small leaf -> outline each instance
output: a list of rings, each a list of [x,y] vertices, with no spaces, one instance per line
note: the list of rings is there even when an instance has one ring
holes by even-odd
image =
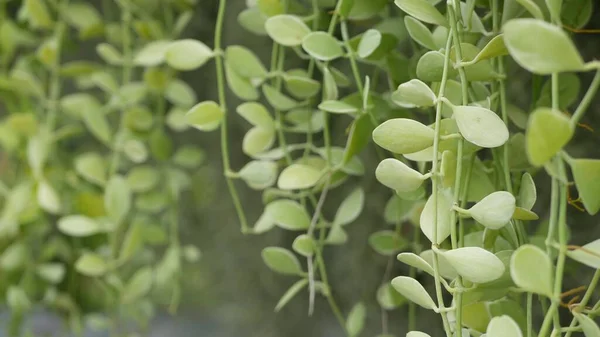
[[[6,301],[10,309],[16,314],[22,313],[29,310],[32,305],[31,301],[27,295],[27,294],[23,288],[15,286],[9,286],[6,292]]]
[[[109,65],[121,65],[123,62],[123,56],[115,47],[108,43],[101,43],[96,46],[96,51],[101,58]]]
[[[509,53],[505,45],[503,34],[499,34],[490,40],[481,50],[470,62],[476,63],[481,61],[500,56],[506,55]]]
[[[104,201],[105,208],[109,217],[117,224],[121,223],[131,208],[131,192],[126,180],[122,177],[118,175],[114,175],[108,182],[105,190]]]
[[[296,237],[292,245],[293,250],[299,254],[306,257],[311,257],[314,253],[316,245],[314,239],[306,234],[302,234]]]
[[[267,35],[265,28],[265,23],[267,19],[260,11],[257,7],[253,7],[242,10],[244,11],[240,12],[237,18],[238,23],[245,29],[254,34],[259,35]]]
[[[394,118],[386,121],[378,126],[373,132],[373,140],[381,147],[392,152],[400,154],[406,154],[418,152],[432,146],[435,134],[434,130],[414,120],[405,118]]]
[[[370,141],[374,126],[368,115],[364,114],[359,117],[351,124],[349,134],[344,153],[342,164],[346,164],[350,162],[355,156],[363,150]]]
[[[282,93],[270,85],[264,84],[262,87],[262,91],[270,105],[274,108],[278,110],[285,111],[291,110],[299,105],[299,103]]]
[[[281,189],[285,190],[304,189],[312,187],[319,181],[323,174],[322,172],[311,166],[300,164],[292,164],[284,169],[280,174],[277,185]]]
[[[552,286],[553,282],[552,267],[552,262],[546,253],[539,248],[529,243],[518,248],[512,255],[510,265],[510,270],[511,276],[516,285],[526,291],[543,295],[548,297],[552,297]]]
[[[451,226],[455,225],[450,223],[450,214],[453,202],[450,193],[445,190],[438,191],[437,206],[437,237],[434,241],[434,227],[435,229],[434,215],[435,209],[433,199],[433,195],[429,197],[424,207],[420,217],[420,226],[422,231],[431,243],[439,244],[445,240],[450,234]]]
[[[445,55],[437,51],[429,51],[421,56],[417,64],[416,74],[419,79],[426,82],[441,82],[443,75],[443,71],[445,60]],[[450,67],[448,70],[448,77],[451,78],[457,75],[457,71],[450,63]]]
[[[44,180],[39,183],[37,191],[37,201],[41,208],[50,213],[55,214],[60,213],[61,209],[61,203],[60,198],[58,194],[55,190],[47,181]]]
[[[203,43],[199,41],[191,39],[186,39],[172,42],[167,49],[165,55],[165,59],[168,65],[177,70],[186,71],[197,69],[203,65],[214,56],[213,51]]]
[[[537,193],[535,184],[532,177],[530,173],[526,172],[522,175],[519,193],[519,205],[525,209],[530,210],[532,209],[536,201],[537,197]]]
[[[346,321],[346,330],[349,336],[358,336],[363,329],[365,324],[366,318],[366,308],[364,304],[359,302],[354,306],[350,312]]]
[[[65,266],[60,263],[45,263],[37,266],[36,273],[42,278],[48,282],[53,283],[51,284],[56,284],[60,283],[63,279],[65,274]]]
[[[588,213],[594,215],[600,211],[600,160],[596,159],[576,159],[569,162],[577,189],[580,197]]]
[[[567,255],[571,258],[581,263],[596,269],[600,269],[600,238],[587,244],[583,246],[579,249],[572,250],[567,252]]]
[[[119,254],[119,261],[126,262],[134,256],[143,245],[144,242],[143,231],[148,228],[148,224],[143,222],[138,218],[133,221],[129,227],[125,235]]]
[[[515,198],[511,193],[504,191],[499,191],[490,194],[477,203],[468,210],[469,214],[478,222],[490,229],[499,229],[506,225],[509,222],[515,211]]]
[[[359,43],[357,51],[359,58],[366,58],[372,54],[379,46],[382,40],[382,36],[381,32],[375,29],[368,29],[362,36]]]
[[[255,102],[247,102],[238,106],[236,110],[238,114],[248,121],[250,124],[264,128],[274,128],[274,123],[273,119],[267,110],[262,104]]]
[[[81,111],[81,116],[86,126],[94,136],[104,143],[109,145],[112,137],[109,124],[104,113],[101,109],[96,109],[89,107],[87,107]]]
[[[357,112],[358,108],[350,104],[346,103],[342,101],[330,100],[326,100],[319,104],[318,108],[321,110],[333,113],[346,114],[352,114]]]
[[[173,163],[183,168],[190,169],[196,169],[203,164],[206,158],[206,153],[201,149],[195,146],[182,146],[175,153],[172,158]]]
[[[465,279],[474,283],[485,283],[493,281],[501,277],[505,271],[505,267],[501,260],[492,253],[479,247],[465,247],[446,251],[443,254],[446,259],[458,273],[460,275]]]
[[[539,216],[535,213],[531,211],[521,207],[516,207],[513,215],[512,218],[516,220],[522,220],[527,221],[538,220]]]
[[[153,276],[152,269],[148,267],[143,267],[136,271],[129,280],[124,289],[122,293],[122,299],[123,303],[131,303],[142,298],[147,295],[150,291],[152,287],[153,280]]]
[[[262,250],[262,256],[263,260],[268,267],[272,270],[278,273],[288,275],[298,275],[302,276],[304,274],[302,270],[301,266],[298,260],[294,254],[288,250],[284,248],[278,247],[267,247]]]
[[[247,132],[243,139],[242,148],[244,153],[250,156],[255,156],[269,149],[273,144],[275,140],[275,130],[271,128],[268,129],[259,127],[254,127]]]
[[[140,49],[136,54],[133,61],[135,65],[146,67],[154,67],[159,65],[164,62],[166,53],[171,43],[170,41],[162,40],[157,40],[150,42]]]
[[[342,56],[343,54],[343,50],[339,41],[329,34],[325,32],[317,31],[319,32],[312,32],[305,36],[302,41],[302,48],[312,57],[321,61],[331,61]]]
[[[102,228],[97,222],[90,218],[80,215],[69,215],[59,219],[57,225],[59,230],[63,233],[70,236],[77,237],[83,237],[90,236],[96,234],[100,232]]]
[[[362,188],[356,188],[343,200],[337,211],[334,219],[334,223],[341,225],[346,225],[356,220],[360,214],[364,206],[365,198],[365,194]]]
[[[430,31],[424,24],[410,16],[405,16],[404,21],[407,30],[411,38],[416,42],[422,46],[430,50],[437,50],[433,35]]]
[[[241,46],[228,46],[225,52],[225,58],[231,69],[241,76],[247,78],[263,78],[267,75],[267,71],[258,57],[250,50]]]
[[[94,253],[85,253],[76,260],[75,265],[75,269],[80,273],[87,276],[94,277],[100,276],[104,274],[108,269],[108,265],[104,259],[100,256]]]
[[[241,179],[245,181],[250,187],[254,189],[261,190],[269,187],[273,185],[277,179],[278,168],[276,163],[269,161],[251,161],[245,165],[238,173]]]
[[[527,155],[530,163],[536,166],[541,166],[547,162],[559,151],[567,144],[572,137],[574,132],[567,117],[559,111],[555,111],[549,108],[538,108],[530,115],[526,136],[526,145]]]
[[[279,312],[288,302],[303,289],[307,286],[308,282],[308,279],[301,279],[292,285],[280,299],[275,308],[275,312]]]
[[[423,181],[427,178],[419,172],[413,169],[399,160],[391,158],[387,158],[380,162],[375,171],[375,175],[378,181],[384,185],[396,191],[404,193],[413,191],[419,188],[423,183]]]
[[[368,241],[370,246],[378,253],[382,255],[390,256],[395,254],[406,246],[407,242],[402,238],[394,231],[385,230],[376,232],[370,235]]]
[[[216,102],[212,101],[206,101],[197,104],[188,111],[185,116],[187,124],[188,124],[202,131],[212,131],[218,128],[220,124],[224,117],[224,113],[220,106]]]
[[[433,91],[423,82],[417,79],[413,79],[402,84],[391,94],[391,100],[396,104],[402,107],[408,108],[419,107],[432,107],[435,103],[437,98]]]
[[[499,116],[491,110],[480,107],[470,106],[454,106],[452,110],[454,114],[453,116],[462,135],[466,140],[476,145],[487,148],[494,148],[502,145],[509,139],[509,133],[507,127]]]
[[[413,253],[401,253],[397,255],[397,260],[409,266],[416,268],[429,274],[434,276],[434,271],[432,267],[429,263],[419,256]]]
[[[277,15],[267,19],[264,26],[267,33],[274,41],[281,45],[291,47],[300,46],[305,36],[309,34],[311,31],[301,19],[296,16],[290,15]]]
[[[531,72],[542,75],[547,75],[558,72],[578,71],[582,70],[584,66],[584,62],[577,49],[567,34],[559,27],[541,20],[531,19],[516,19],[510,21],[503,25],[505,43],[511,55],[519,65]]]
[[[600,328],[595,322],[595,321],[588,316],[582,314],[577,312],[573,312],[573,314],[579,323],[579,325],[582,329],[585,336],[586,337],[591,337],[600,336]]]
[[[288,92],[297,98],[303,99],[315,96],[319,91],[321,87],[321,83],[309,77],[305,70],[301,69],[295,69],[289,71],[284,75],[283,80],[285,81],[285,85]]]
[[[386,282],[379,287],[376,294],[377,301],[382,308],[386,310],[392,310],[399,307],[407,302],[407,300],[397,292],[389,282]]]
[[[431,3],[426,0],[395,0],[395,4],[401,9],[408,14],[412,16],[421,21],[432,24],[442,26],[448,26],[448,23],[446,19]]]
[[[305,208],[301,206],[298,202],[291,200],[282,199],[271,202],[266,206],[264,214],[268,219],[280,227],[287,230],[305,230],[309,228],[310,222],[311,220]]]
[[[545,20],[544,15],[538,5],[532,0],[517,0],[515,1],[522,5],[535,19],[536,19],[544,21]]]
[[[406,337],[431,337],[431,336],[425,333],[418,331],[411,331],[407,333]]]
[[[436,307],[435,303],[427,292],[421,284],[416,280],[412,278],[403,276],[399,276],[390,281],[395,290],[399,292],[403,296],[409,300],[426,309],[434,310]]]
[[[509,316],[505,315],[493,317],[489,323],[486,332],[486,337],[523,337],[522,332],[518,324]]]

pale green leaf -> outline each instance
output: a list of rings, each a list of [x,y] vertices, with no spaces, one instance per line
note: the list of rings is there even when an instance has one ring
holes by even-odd
[[[523,337],[522,332],[519,326],[511,317],[507,315],[493,317],[489,323],[486,332],[486,337]]]
[[[109,267],[106,261],[101,256],[94,253],[85,253],[79,257],[75,263],[75,269],[80,273],[87,276],[93,277],[97,277],[102,275],[106,273]]]
[[[568,117],[558,111],[553,110],[549,108],[538,108],[530,115],[526,136],[526,145],[527,155],[530,163],[536,166],[540,166],[546,163],[559,151],[567,144],[572,137],[574,132]]]
[[[391,100],[396,104],[402,107],[408,108],[419,107],[430,107],[434,105],[437,99],[437,98],[433,91],[423,82],[417,79],[413,79],[398,86],[397,90],[391,94]]]
[[[431,3],[426,0],[395,0],[395,4],[401,9],[408,14],[412,16],[421,21],[432,24],[442,26],[448,26],[448,23],[446,19]]]
[[[203,65],[215,55],[210,48],[200,41],[189,39],[174,41],[169,45],[165,53],[165,59],[168,65],[177,70],[186,71],[197,69]]]
[[[510,270],[511,276],[516,285],[526,291],[543,295],[548,297],[552,296],[553,283],[552,266],[552,262],[546,253],[535,245],[527,244],[518,248],[512,255],[510,265]]]
[[[262,250],[262,256],[263,260],[268,267],[272,270],[278,273],[288,275],[300,275],[300,276],[304,274],[301,267],[300,263],[294,254],[288,250],[284,248],[278,247],[267,247]]]
[[[474,283],[485,283],[493,281],[501,277],[505,271],[505,267],[501,260],[492,253],[479,247],[465,247],[446,251],[443,254],[446,259],[458,273],[460,275],[465,279]]]
[[[490,229],[499,229],[506,225],[509,222],[515,211],[515,207],[516,201],[514,197],[511,193],[504,191],[499,191],[490,194],[471,207],[468,211],[469,215],[473,217],[478,222]]]
[[[434,238],[434,233],[435,223],[434,219],[435,215],[435,209],[433,199],[433,195],[429,197],[424,207],[420,217],[420,226],[422,231],[431,243],[439,244],[445,240],[450,234],[451,227],[455,224],[451,224],[450,217],[453,201],[449,191],[445,190],[441,190],[438,192],[437,203],[437,237]]]
[[[399,292],[403,296],[409,300],[426,309],[432,310],[436,307],[435,303],[427,292],[421,284],[416,280],[412,278],[403,276],[399,276],[390,281],[395,290]]]
[[[569,257],[581,263],[591,267],[595,269],[600,269],[600,239],[598,239],[582,246],[581,249],[576,249],[568,251],[567,254]]]
[[[365,194],[362,188],[356,188],[343,200],[337,211],[334,219],[334,223],[342,225],[348,224],[356,220],[360,214],[364,206],[365,200]]]
[[[99,223],[92,219],[82,215],[69,215],[59,219],[57,225],[58,229],[63,233],[70,236],[77,237],[84,237],[93,235],[98,233],[102,231],[102,228]]]
[[[594,215],[600,211],[600,160],[596,159],[574,159],[569,162],[577,189],[580,197],[588,213]]]
[[[304,189],[312,187],[319,181],[323,174],[324,173],[311,166],[300,164],[293,164],[283,169],[280,175],[277,184],[279,188],[285,190]]]
[[[308,283],[308,279],[301,279],[292,285],[280,299],[277,304],[275,308],[275,312],[279,312],[286,304],[290,302],[291,298],[292,300],[300,291],[306,287]]]
[[[279,15],[268,18],[264,26],[267,33],[273,40],[279,44],[290,47],[296,46],[300,46],[305,36],[311,32],[310,28],[299,18],[297,16],[289,15]]]
[[[386,121],[373,130],[373,140],[381,147],[392,152],[402,154],[414,153],[425,149],[433,145],[433,141],[435,134],[434,130],[414,120],[405,118],[394,118]]]
[[[462,136],[468,141],[480,147],[493,148],[503,145],[509,139],[509,133],[507,127],[499,116],[491,110],[485,108],[472,106],[453,106],[454,118]]]
[[[423,174],[413,169],[404,163],[396,159],[391,158],[387,158],[380,162],[375,171],[375,175],[378,181],[384,185],[398,192],[410,192],[418,189],[426,178]]]
[[[312,57],[321,61],[331,61],[342,56],[344,53],[340,42],[331,35],[325,32],[317,31],[319,32],[312,32],[305,36],[302,41],[302,48]]]
[[[116,224],[120,224],[124,219],[131,207],[132,199],[130,190],[126,179],[119,175],[115,175],[111,177],[106,186],[104,197],[104,204],[107,214]]]
[[[189,110],[186,114],[186,122],[190,125],[202,131],[212,131],[218,128],[221,122],[224,117],[224,113],[220,106],[216,102],[212,101],[206,101],[197,104]]]
[[[369,29],[363,34],[360,40],[357,51],[359,58],[366,58],[372,54],[379,46],[381,42],[382,38],[382,33],[375,29]]]
[[[404,21],[407,31],[412,39],[419,44],[424,47],[430,50],[437,50],[433,35],[430,31],[424,24],[410,16],[405,16]]]
[[[366,313],[366,308],[364,304],[359,302],[359,303],[355,304],[351,310],[346,321],[346,330],[349,336],[353,337],[354,336],[358,336],[363,329],[365,324],[367,312]]]

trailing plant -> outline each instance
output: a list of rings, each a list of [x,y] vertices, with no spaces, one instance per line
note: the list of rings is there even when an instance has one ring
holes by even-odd
[[[302,293],[307,295],[308,315],[313,314],[317,296],[323,296],[346,336],[359,336],[365,327],[368,306],[359,301],[350,308],[342,307],[328,275],[326,251],[348,242],[348,228],[360,215],[368,198],[362,182],[373,176],[390,191],[381,221],[394,227],[374,233],[366,241],[390,262],[375,296],[382,310],[381,336],[390,336],[388,310],[407,305],[407,337],[428,336],[415,318],[426,309],[439,314],[444,336],[567,336],[582,332],[588,337],[600,335],[600,329],[594,319],[600,302],[592,304],[600,275],[600,239],[581,246],[570,244],[566,210],[571,204],[595,216],[600,210],[600,159],[573,158],[567,145],[574,135],[589,128],[581,122],[600,85],[600,62],[583,60],[569,33],[581,31],[590,19],[593,1],[531,0],[397,0],[392,4],[377,0],[250,0],[242,13],[227,13],[227,0],[219,0],[213,42],[179,37],[190,16],[191,2],[147,2],[120,0],[102,12],[118,9],[119,17],[104,24],[92,7],[79,3],[25,0],[20,15],[27,25],[5,21],[2,28],[19,41],[2,45],[8,116],[1,135],[15,163],[24,163],[28,171],[12,168],[14,185],[7,188],[3,223],[14,223],[3,256],[18,256],[14,280],[7,281],[6,298],[18,318],[35,296],[16,280],[39,270],[38,261],[63,261],[64,290],[66,297],[89,277],[109,294],[99,311],[114,318],[114,328],[123,312],[148,320],[152,306],[148,294],[181,275],[181,256],[198,257],[196,250],[182,248],[178,238],[177,200],[189,177],[181,168],[194,169],[202,163],[202,151],[183,145],[175,154],[164,124],[176,132],[190,126],[204,132],[219,131],[223,172],[242,233],[252,235],[282,230],[294,233],[291,247],[271,246],[261,250],[267,268],[296,280],[274,307],[278,312]],[[223,36],[225,16],[235,14],[241,27],[272,42],[268,66],[254,51],[240,45],[226,45]],[[63,63],[60,56],[73,25],[80,39],[108,39],[96,48],[105,65]],[[178,71],[215,71],[218,97],[198,103],[191,88],[175,77]],[[581,300],[562,284],[567,263],[578,263],[596,270]],[[27,258],[22,240],[46,240],[56,235],[70,255]],[[240,167],[232,166],[230,123],[240,116],[247,127],[240,150],[249,160]],[[526,72],[532,75],[531,105],[525,109],[510,94],[511,76]],[[258,218],[249,218],[239,191],[249,188],[261,193],[264,208]],[[66,200],[76,200],[82,189],[93,195],[90,209],[106,211],[90,214],[76,207],[66,207]],[[35,226],[19,226],[34,187],[37,193]],[[538,183],[550,181],[550,205],[536,205]],[[80,154],[70,166],[50,155],[73,148]],[[153,265],[149,246],[158,242],[167,245],[160,263]],[[583,97],[579,100],[580,74],[597,71]],[[68,316],[76,323],[87,312],[78,301],[72,301]],[[61,97],[61,84],[74,79],[79,92]],[[362,158],[364,152],[373,152],[379,159],[374,172]],[[98,151],[98,144],[78,144],[77,139],[91,134],[106,147]],[[14,51],[14,47],[30,48],[42,40],[35,57]],[[28,113],[25,132],[12,126],[25,109]],[[346,193],[342,202],[332,206],[327,197],[336,190]],[[177,306],[178,283],[167,294],[171,307]],[[403,267],[403,274],[392,278],[394,255]],[[546,207],[548,221],[532,228]],[[37,78],[48,78],[48,89],[34,85]],[[155,165],[139,165],[149,158],[147,146]],[[34,132],[40,119],[45,121],[42,132]],[[111,159],[106,170],[100,152]],[[229,92],[242,102],[234,107]],[[171,225],[167,236],[160,225]],[[89,134],[80,134],[82,121]],[[75,173],[62,178],[73,166]],[[337,135],[338,125],[347,132]]]

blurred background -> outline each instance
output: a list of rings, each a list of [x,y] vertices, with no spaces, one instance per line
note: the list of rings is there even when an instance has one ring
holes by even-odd
[[[190,130],[175,136],[177,144],[195,144],[206,150],[207,158],[203,167],[193,174],[191,189],[182,196],[180,211],[181,243],[197,245],[202,253],[201,260],[184,268],[182,301],[178,313],[174,316],[161,310],[148,331],[147,337],[187,337],[195,336],[228,337],[240,336],[247,337],[335,337],[343,335],[324,298],[318,296],[314,315],[308,318],[308,293],[304,290],[279,313],[273,311],[281,295],[297,280],[271,272],[261,260],[261,250],[268,246],[290,247],[296,234],[276,229],[262,235],[242,235],[222,174],[219,132],[206,133]],[[378,161],[371,146],[361,156],[368,174],[330,192],[324,208],[325,215],[331,218],[343,198],[355,187],[360,185],[366,192],[365,208],[358,220],[348,226],[349,240],[345,245],[328,247],[324,252],[334,296],[346,316],[355,303],[362,301],[367,306],[367,324],[362,336],[376,336],[383,333],[385,324],[388,333],[398,336],[405,336],[407,323],[407,305],[384,313],[375,299],[380,285],[394,276],[408,274],[408,270],[398,262],[374,251],[367,243],[368,236],[377,230],[390,229],[381,216],[391,192],[376,181],[373,173]],[[271,51],[269,38],[254,35],[241,28],[237,21],[237,14],[247,6],[244,0],[228,0],[224,35],[224,45],[240,44],[254,50],[267,65]],[[579,128],[567,151],[574,157],[600,158],[600,95],[582,120],[594,130]],[[200,0],[196,6],[194,17],[184,35],[212,45],[218,0]],[[568,222],[571,227],[571,244],[583,244],[600,237],[600,220],[569,206]],[[197,71],[183,73],[181,77],[193,87],[200,101],[217,99],[214,65],[210,63]],[[510,101],[527,111],[530,104],[531,77],[511,62],[508,83]],[[246,122],[230,113],[230,147],[233,169],[239,169],[248,159],[241,151],[242,138],[247,129]],[[38,336],[59,336],[61,320],[42,310],[37,310],[26,319]],[[574,38],[586,61],[600,58],[600,33],[574,33]],[[238,186],[250,223],[254,222],[263,210],[260,194],[239,182]],[[569,263],[565,280],[565,290],[587,284],[594,270],[578,264]],[[549,204],[549,178],[542,169],[535,177],[539,194],[535,210],[543,220]],[[418,328],[434,337],[441,336],[439,317],[430,311],[418,310]],[[94,43],[71,44],[66,54],[71,59],[92,59],[96,58]],[[334,144],[345,145],[347,121],[334,119],[332,123]],[[600,3],[594,2],[594,11],[586,29],[600,29]],[[593,74],[579,74],[581,82],[580,98],[585,92]],[[230,109],[241,103],[235,96],[227,95]],[[368,22],[355,22],[357,32],[372,24]],[[529,232],[536,232],[538,223],[531,222]],[[89,336],[108,336],[90,330]],[[6,310],[0,321],[8,316]]]

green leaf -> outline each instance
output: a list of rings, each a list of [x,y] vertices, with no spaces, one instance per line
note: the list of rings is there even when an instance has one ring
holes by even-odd
[[[508,224],[515,211],[516,200],[511,193],[504,191],[499,191],[490,194],[471,207],[468,211],[469,215],[473,217],[478,222],[490,229],[499,229]]]
[[[225,67],[225,71],[226,81],[229,88],[235,95],[243,100],[257,100],[260,96],[258,91],[252,83],[250,79],[244,78],[231,69],[231,68],[226,62]]]
[[[431,3],[426,0],[395,0],[395,4],[401,9],[408,14],[412,16],[421,21],[432,24],[442,26],[448,26],[448,23],[446,19]]]
[[[409,300],[426,309],[434,310],[436,307],[435,303],[427,292],[421,284],[416,280],[412,278],[403,276],[399,276],[390,281],[395,290],[399,292],[403,296]]]
[[[299,254],[306,257],[310,257],[314,254],[315,246],[316,248],[316,243],[314,239],[306,234],[302,234],[294,239],[292,246],[293,250]]]
[[[362,211],[364,206],[365,198],[365,194],[362,188],[359,187],[354,189],[342,202],[337,211],[333,222],[340,225],[346,225],[356,220]]]
[[[357,112],[358,108],[353,105],[347,103],[342,101],[330,100],[326,100],[319,104],[318,108],[321,110],[333,113],[346,114],[353,114]]]
[[[144,241],[144,233],[143,231],[149,227],[147,223],[143,221],[143,218],[136,218],[131,224],[125,235],[119,254],[119,261],[123,262],[127,262],[142,246]]]
[[[305,273],[302,270],[300,263],[294,254],[288,250],[284,248],[278,247],[267,247],[262,250],[262,256],[263,260],[268,267],[275,272],[282,274],[289,275],[297,275],[301,276]]]
[[[110,126],[102,109],[95,109],[91,107],[87,107],[80,112],[83,120],[86,126],[90,131],[93,135],[105,144],[111,144],[111,133]]]
[[[426,82],[438,82],[442,81],[445,55],[437,51],[429,51],[421,56],[418,61],[417,65],[416,74],[419,79]],[[454,77],[459,73],[455,70],[451,62],[448,72],[448,78]],[[423,1],[425,0],[418,0]]]
[[[406,154],[418,152],[432,146],[435,134],[434,130],[414,120],[405,118],[394,118],[386,121],[378,126],[373,132],[373,139],[376,144],[389,151],[400,154]]]
[[[206,101],[197,104],[189,110],[186,114],[186,122],[190,125],[202,131],[212,131],[218,128],[220,124],[224,117],[224,113],[220,106],[216,102],[212,101]]]
[[[123,303],[131,303],[144,297],[150,292],[152,285],[153,279],[153,275],[151,267],[142,267],[134,273],[125,286],[122,293],[122,299]]]
[[[576,249],[568,251],[567,254],[569,257],[581,263],[591,267],[595,269],[600,269],[600,239],[599,239],[582,246],[581,249]]]
[[[282,93],[270,85],[264,84],[262,87],[263,94],[271,106],[278,110],[285,111],[290,110],[298,106],[299,103]]]
[[[29,258],[30,250],[26,245],[21,242],[17,241],[7,246],[2,253],[0,260],[0,267],[5,271],[13,271],[24,267]]]
[[[551,260],[545,252],[539,248],[529,243],[518,248],[512,255],[510,265],[510,270],[511,276],[516,285],[526,291],[543,295],[548,297],[552,297],[552,284],[553,286],[552,264]]]
[[[331,61],[342,56],[344,53],[340,42],[332,36],[325,32],[320,31],[316,32],[311,32],[304,37],[302,41],[302,47],[309,55],[317,60],[324,61]]]
[[[364,114],[354,120],[350,127],[349,135],[347,140],[343,158],[342,163],[344,165],[348,163],[367,146],[371,138],[374,126],[368,115]]]
[[[486,332],[486,337],[523,337],[521,330],[516,322],[509,316],[504,315],[492,318],[488,325]]]
[[[434,271],[431,265],[421,257],[413,253],[401,253],[397,255],[397,260],[409,266],[416,268],[429,274],[430,275],[434,276]]]
[[[541,10],[537,4],[532,0],[514,0],[517,2],[522,6],[536,19],[544,21],[545,20],[543,12]]]
[[[125,218],[131,207],[131,192],[126,180],[122,176],[114,175],[108,182],[106,186],[104,198],[104,204],[107,214],[116,224],[120,224]]]
[[[24,289],[20,287],[14,286],[9,286],[6,292],[6,301],[11,310],[16,314],[19,314],[23,312],[27,311],[31,308],[32,304]]]
[[[128,159],[135,163],[141,163],[147,160],[148,156],[148,150],[145,143],[137,139],[129,139],[122,145],[124,153]]]
[[[186,39],[173,42],[170,44],[165,53],[165,60],[168,65],[177,70],[184,71],[195,70],[203,65],[214,56],[213,51],[203,43],[199,41],[191,39]]]
[[[444,257],[456,271],[460,275],[465,279],[474,283],[485,283],[493,281],[501,277],[505,271],[505,267],[501,260],[492,253],[479,247],[465,247],[449,250],[443,253]]]
[[[339,94],[338,85],[335,78],[334,73],[330,71],[329,67],[323,67],[322,71],[323,75],[323,100],[337,100]]]
[[[476,63],[480,61],[487,60],[492,58],[509,54],[508,50],[505,45],[504,38],[503,34],[499,34],[490,40],[473,59],[470,60],[469,63]]]
[[[396,232],[388,230],[380,231],[371,234],[368,239],[369,245],[378,253],[382,255],[391,256],[395,254],[399,251],[406,247],[407,243],[403,238],[399,236]]]
[[[449,191],[445,190],[438,191],[437,206],[437,240],[434,240],[434,215],[435,209],[433,201],[433,195],[429,197],[420,216],[420,226],[422,231],[430,241],[436,244],[439,244],[445,240],[450,234],[451,227],[455,224],[451,224],[450,217],[453,201]]]
[[[267,75],[267,71],[258,57],[250,50],[241,46],[228,46],[225,52],[225,58],[231,69],[241,76],[247,78],[263,78]]]
[[[513,219],[518,220],[530,221],[539,219],[539,216],[535,213],[531,211],[521,207],[516,207],[512,217]]]
[[[98,185],[104,185],[106,178],[106,169],[104,165],[105,161],[99,154],[90,152],[91,153],[85,153],[77,157],[74,164],[76,172],[84,178],[89,181]]]
[[[242,10],[237,17],[237,20],[240,25],[247,30],[257,35],[267,35],[265,28],[265,23],[267,19],[260,11],[257,7],[253,7]]]
[[[87,276],[93,277],[97,277],[102,275],[107,272],[109,267],[107,263],[101,256],[94,253],[85,253],[79,257],[75,263],[75,269],[80,273]]]
[[[247,102],[238,106],[236,110],[238,114],[248,121],[252,125],[264,128],[274,128],[274,123],[273,119],[267,110],[262,104],[255,102]]]
[[[203,150],[198,147],[189,145],[180,147],[173,156],[172,160],[174,164],[187,169],[195,169],[204,163],[206,158],[206,154]]]
[[[405,16],[404,21],[407,30],[411,38],[420,45],[430,50],[437,50],[433,35],[430,31],[424,24],[410,16]]]
[[[414,191],[419,188],[427,177],[397,159],[387,158],[380,162],[376,169],[375,174],[378,181],[384,185],[394,190],[402,193]]]
[[[368,29],[362,36],[359,43],[357,51],[359,58],[366,58],[370,56],[379,46],[381,42],[382,38],[382,33],[375,29]]]
[[[37,190],[37,201],[41,208],[47,212],[52,214],[56,214],[60,213],[61,209],[61,202],[60,198],[58,194],[52,186],[46,181],[42,180],[39,184]]]
[[[179,79],[174,79],[170,81],[165,90],[165,98],[169,100],[172,103],[182,108],[188,108],[193,106],[197,102],[197,98],[195,93],[193,89],[185,82]]]
[[[49,13],[47,6],[43,0],[24,0],[24,8],[27,14],[30,24],[35,28],[51,28],[53,24],[53,21]]]
[[[303,164],[293,164],[283,169],[280,175],[277,184],[280,189],[285,190],[306,189],[315,186],[324,173],[311,166]]]
[[[417,79],[413,79],[402,84],[392,93],[391,98],[392,101],[399,106],[407,108],[420,107],[430,107],[434,105],[437,99],[437,98],[433,91],[423,82]]]
[[[509,133],[507,127],[499,116],[491,110],[480,107],[470,106],[454,106],[452,109],[454,114],[454,118],[462,136],[468,141],[480,147],[493,148],[503,145],[509,139]]]
[[[250,156],[255,156],[269,149],[273,145],[275,138],[275,130],[271,128],[267,129],[259,127],[254,127],[248,131],[244,137],[242,145],[243,152]]]
[[[36,273],[43,279],[48,282],[52,284],[57,284],[61,282],[64,278],[66,270],[64,265],[60,263],[46,263],[38,265],[36,269]]]
[[[577,189],[580,197],[588,213],[594,215],[600,211],[600,160],[596,159],[576,159],[569,162]]]
[[[308,282],[308,279],[301,279],[292,285],[280,299],[277,304],[275,308],[275,312],[278,312],[292,299],[303,289],[307,286]]]
[[[274,41],[281,45],[290,47],[299,46],[302,44],[304,37],[308,35],[311,31],[301,19],[296,16],[290,15],[279,15],[268,18],[264,26],[267,33]]]
[[[277,179],[278,167],[275,162],[262,160],[260,161],[249,161],[238,173],[241,179],[245,181],[251,188],[258,190],[262,190],[273,185]]]
[[[284,229],[293,231],[298,230],[305,230],[309,228],[311,220],[305,208],[296,201],[284,199],[280,199],[270,203],[266,206],[264,214],[274,223],[278,226]]]
[[[116,66],[122,65],[123,61],[123,56],[115,47],[108,43],[101,43],[96,46],[96,51],[100,58],[108,64]]]
[[[135,54],[133,62],[135,65],[145,67],[153,67],[157,66],[161,64],[165,61],[166,53],[170,46],[171,42],[164,40],[155,40],[157,41],[152,41],[145,45]]]
[[[408,301],[396,291],[390,283],[386,282],[379,287],[377,291],[376,296],[378,302],[381,307],[386,310],[392,310],[399,307]]]
[[[562,28],[540,20],[532,19],[516,19],[508,22],[503,26],[505,43],[511,55],[519,65],[531,72],[542,75],[546,75],[558,72],[579,71],[583,70],[584,62],[577,49],[569,37]]]
[[[559,151],[567,144],[572,137],[574,132],[568,117],[558,111],[553,110],[549,108],[538,108],[530,115],[526,136],[526,147],[528,159],[533,166],[540,166],[546,163]]]
[[[287,90],[291,94],[297,98],[303,99],[315,96],[319,91],[321,87],[321,83],[309,77],[305,70],[301,69],[295,69],[287,72],[283,77],[284,82]]]
[[[59,230],[63,233],[70,236],[77,237],[84,237],[93,235],[98,233],[102,231],[102,227],[98,223],[92,219],[82,215],[69,215],[59,219],[57,225]]]
[[[573,314],[579,323],[579,325],[582,329],[585,336],[585,337],[589,337],[600,336],[600,328],[595,322],[595,321],[588,316],[582,314],[574,311]]]
[[[519,205],[525,209],[530,210],[532,209],[537,199],[537,193],[535,183],[530,173],[526,172],[522,175],[519,193]]]
[[[350,312],[346,321],[346,330],[349,336],[358,336],[363,329],[365,324],[366,318],[366,308],[363,303],[359,302],[360,303],[355,304]]]
[[[262,14],[268,17],[270,17],[281,14],[285,12],[284,3],[280,0],[257,0],[256,2],[257,6]]]

